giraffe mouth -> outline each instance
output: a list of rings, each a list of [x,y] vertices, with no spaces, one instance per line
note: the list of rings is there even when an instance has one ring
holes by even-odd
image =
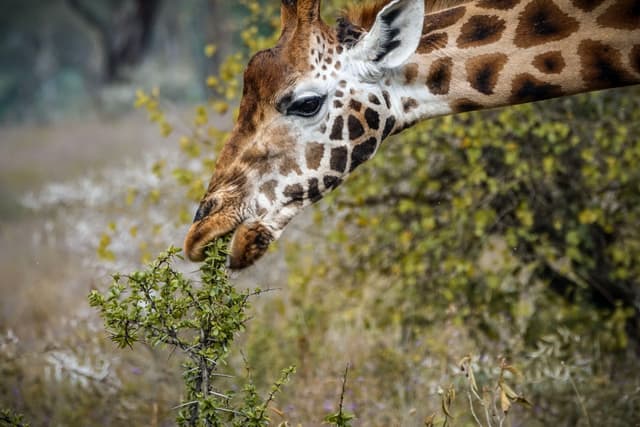
[[[222,238],[234,232],[237,227],[236,225],[220,228],[211,226],[210,221],[206,218],[204,219],[193,223],[188,230],[184,243],[184,251],[190,261],[197,262],[205,261],[206,255],[206,246],[217,239]]]
[[[232,270],[242,270],[252,265],[265,254],[269,246],[275,239],[272,232],[263,224],[258,221],[236,223],[230,222],[224,227],[217,227],[211,226],[218,221],[212,221],[212,218],[205,218],[192,224],[187,234],[184,245],[184,249],[187,256],[191,261],[200,262],[206,258],[206,248],[208,244],[218,239],[232,234],[227,262],[227,266]]]

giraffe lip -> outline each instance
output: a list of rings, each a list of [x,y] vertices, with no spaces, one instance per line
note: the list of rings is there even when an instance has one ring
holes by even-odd
[[[239,224],[216,230],[213,228],[206,229],[207,221],[208,217],[194,223],[190,227],[184,242],[184,252],[189,260],[196,262],[202,262],[206,258],[205,249],[210,243],[216,240],[227,236],[235,232]]]

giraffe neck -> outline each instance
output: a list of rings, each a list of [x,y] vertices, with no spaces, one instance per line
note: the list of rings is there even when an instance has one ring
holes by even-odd
[[[640,2],[635,0],[481,0],[426,15],[420,44],[416,52],[402,69],[386,77],[384,83],[393,97],[394,114],[399,118],[396,132],[426,118],[460,112],[505,106],[579,93],[640,83]]]

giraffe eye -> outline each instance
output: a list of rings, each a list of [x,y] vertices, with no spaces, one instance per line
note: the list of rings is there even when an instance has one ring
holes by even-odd
[[[327,96],[310,96],[295,101],[287,108],[286,113],[288,115],[294,115],[304,117],[311,117],[317,114],[324,102]]]

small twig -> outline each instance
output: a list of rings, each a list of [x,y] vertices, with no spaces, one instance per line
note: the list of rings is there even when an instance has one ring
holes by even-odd
[[[234,378],[234,376],[226,374],[217,373],[213,372],[210,372],[209,374],[210,376],[219,377],[230,378]]]
[[[231,413],[238,415],[243,416],[243,414],[237,411],[231,409],[216,407],[214,407],[214,410]],[[180,409],[184,407],[200,403],[197,401],[190,401],[174,407],[173,406],[172,410]]]
[[[339,416],[342,417],[343,413],[343,405],[346,388],[347,379],[350,366],[350,363],[347,363],[343,377],[341,395],[340,394],[339,409]]]
[[[490,420],[492,418],[497,418],[498,411],[497,404],[497,399],[493,395],[491,400],[492,402],[492,408],[493,416],[490,416],[489,411],[489,405],[485,406],[485,413],[488,424],[489,427],[493,426]]]
[[[255,290],[251,292],[246,295],[248,297],[260,296],[260,295],[272,292],[281,291],[282,291],[282,288],[266,288],[268,289]]]
[[[210,391],[209,393],[215,396],[220,397],[226,399],[230,399],[230,397],[221,393],[216,392],[214,391]]]
[[[470,410],[473,418],[479,427],[484,427],[480,421],[479,420],[475,412],[474,406],[472,398],[472,395],[470,391],[467,391],[467,394],[470,406]]]
[[[190,401],[176,406],[171,408],[173,410],[175,410],[180,409],[184,407],[189,406],[196,404],[198,404],[198,401]]]
[[[230,413],[240,416],[245,417],[245,415],[240,412],[230,409],[226,408],[214,407],[214,410]]]
[[[585,405],[581,395],[574,380],[573,379],[570,368],[563,362],[561,363],[567,370],[569,380],[576,395],[581,409],[589,427],[592,427],[587,409]]]

